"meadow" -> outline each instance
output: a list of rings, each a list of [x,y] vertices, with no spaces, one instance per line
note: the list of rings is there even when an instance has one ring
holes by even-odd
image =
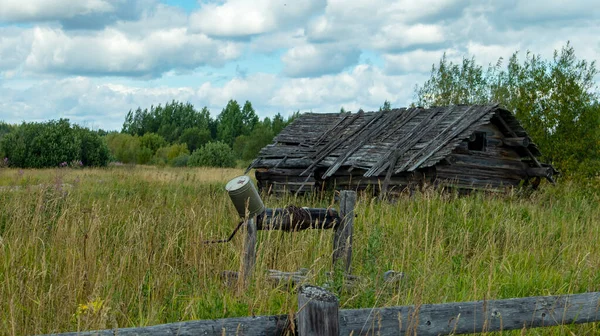
[[[259,232],[257,260],[254,276],[247,289],[223,281],[219,275],[225,270],[239,271],[244,234],[238,234],[230,243],[205,245],[204,240],[225,238],[240,220],[224,189],[225,182],[243,172],[237,169],[125,167],[101,169],[57,169],[35,170],[0,169],[0,334],[21,335],[151,325],[185,320],[294,313],[297,309],[296,294],[282,286],[274,286],[267,281],[268,270],[294,271],[308,267],[309,283],[327,286],[339,296],[341,308],[360,308],[505,298],[600,291],[600,180],[562,181],[555,186],[545,185],[535,193],[512,191],[505,195],[476,194],[459,197],[453,194],[428,190],[390,202],[381,202],[367,195],[359,195],[356,211],[352,273],[361,279],[351,288],[326,275],[331,269],[332,231],[317,230],[291,234],[283,232]],[[281,207],[289,204],[317,207],[337,206],[332,193],[304,198],[263,198],[268,207]],[[531,330],[523,333],[534,335],[600,334],[598,323]],[[389,284],[381,276],[388,270],[405,272],[402,281]]]

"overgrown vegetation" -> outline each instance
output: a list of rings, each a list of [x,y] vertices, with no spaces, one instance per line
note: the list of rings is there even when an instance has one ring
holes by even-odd
[[[124,123],[122,132],[109,135],[109,144],[116,160],[125,163],[150,164],[167,164],[173,166],[181,166],[186,159],[183,153],[165,160],[155,156],[159,148],[149,147],[144,143],[143,138],[149,135],[156,139],[161,139],[162,143],[161,147],[169,147],[177,144],[186,145],[190,154],[196,151],[207,151],[203,148],[220,148],[220,152],[225,155],[232,150],[235,157],[247,163],[256,157],[261,148],[272,142],[274,136],[278,133],[299,114],[294,114],[286,120],[278,113],[272,118],[266,117],[261,121],[258,117],[251,103],[247,100],[242,107],[236,100],[230,100],[217,117],[213,120],[207,107],[197,110],[189,103],[173,102],[143,110],[139,108],[134,112],[129,110]],[[222,162],[217,161],[193,160],[195,166],[200,162],[207,166],[223,166]],[[217,142],[225,144],[229,150],[220,145],[208,145]],[[180,156],[177,162],[173,159]],[[228,162],[225,166],[231,166]]]
[[[415,90],[418,106],[458,104],[486,104],[490,102],[496,102],[514,112],[517,117],[544,155],[543,160],[551,162],[565,175],[597,176],[600,172],[600,102],[595,80],[598,73],[595,62],[578,59],[572,46],[568,44],[559,51],[555,52],[552,60],[547,60],[528,51],[521,62],[519,53],[514,53],[504,68],[504,60],[500,59],[495,65],[490,65],[486,68],[477,64],[474,58],[464,58],[460,64],[456,64],[443,57],[437,66],[433,66],[430,78]]]
[[[71,125],[67,119],[42,123],[23,123],[17,126],[9,126],[3,123],[0,127],[0,152],[9,166],[28,168],[34,168],[55,167],[73,162],[80,162],[86,166],[106,166],[109,160],[109,150],[104,141],[97,132],[75,125]]]
[[[564,182],[531,195],[510,194],[505,196],[479,194],[463,197],[427,191],[391,203],[381,202],[363,195],[357,202],[352,273],[362,278],[351,289],[337,278],[331,279],[325,274],[331,269],[332,232],[311,230],[293,234],[278,232],[260,232],[255,275],[248,289],[244,290],[235,283],[228,285],[219,277],[223,270],[238,271],[243,242],[243,233],[227,244],[203,245],[204,240],[226,237],[238,222],[236,212],[223,189],[227,180],[241,173],[234,169],[160,169],[146,166],[102,169],[0,170],[0,329],[4,334],[19,335],[149,325],[186,320],[288,313],[297,311],[296,293],[270,284],[267,279],[268,270],[295,271],[301,268],[309,268],[309,283],[328,287],[339,295],[342,308],[391,306],[599,291],[600,239],[600,181],[591,179],[580,183]],[[268,207],[281,207],[290,204],[315,207],[338,206],[329,194],[305,199],[264,199]],[[597,334],[600,330],[595,324],[535,330],[535,335]],[[383,281],[383,273],[390,269],[406,273],[401,282],[390,284]]]

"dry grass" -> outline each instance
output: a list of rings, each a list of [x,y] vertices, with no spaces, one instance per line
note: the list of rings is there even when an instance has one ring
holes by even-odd
[[[351,289],[324,276],[331,268],[331,232],[315,231],[292,234],[277,232],[260,232],[255,277],[248,290],[224,284],[218,275],[222,270],[239,270],[239,257],[243,242],[240,234],[230,244],[202,245],[202,240],[226,237],[238,221],[223,187],[227,180],[242,172],[234,169],[170,169],[120,167],[101,170],[0,170],[0,216],[0,333],[15,335],[149,325],[185,320],[268,314],[286,314],[296,311],[296,295],[266,282],[267,269],[294,271],[302,267],[310,268],[310,283],[328,286],[339,295],[343,308],[385,306],[600,291],[600,217],[598,184],[565,182],[530,196],[496,196],[476,195],[460,198],[429,191],[391,204],[364,197],[359,198],[354,241],[353,273],[364,279]],[[264,200],[271,207],[293,204],[320,207],[334,203],[331,195],[310,199]],[[560,327],[531,332],[537,334],[599,333],[594,324],[575,327]],[[382,273],[390,269],[407,273],[404,281],[390,286],[382,281]]]

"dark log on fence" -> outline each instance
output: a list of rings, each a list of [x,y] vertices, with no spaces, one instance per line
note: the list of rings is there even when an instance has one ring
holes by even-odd
[[[511,330],[583,323],[596,322],[600,320],[600,292],[559,296],[532,297],[511,299],[425,305],[382,308],[376,309],[363,309],[343,310],[339,312],[341,334],[370,335],[440,335],[459,334]]]
[[[112,336],[116,335],[123,336],[161,336],[165,335],[172,336],[211,335],[213,336],[230,335],[246,335],[250,336],[259,335],[285,335],[286,331],[290,328],[287,315],[278,315],[274,316],[265,316],[204,320],[182,322],[135,328],[124,328],[85,332],[74,332],[59,334],[66,336]]]
[[[265,212],[258,217],[257,222],[257,230],[270,230],[299,231],[309,229],[330,229],[340,222],[340,217],[335,209],[317,208],[301,208],[294,206],[289,206],[286,208],[277,208],[273,209],[267,208]]]
[[[331,293],[322,288],[310,285],[303,285],[298,292],[298,304],[297,321],[298,334],[301,336],[335,336],[340,335],[338,314],[339,304],[337,297]]]
[[[502,141],[505,146],[514,147],[527,147],[530,145],[531,141],[528,137],[508,137],[503,139],[502,140]]]
[[[350,273],[350,269],[352,256],[352,249],[353,227],[355,213],[354,209],[356,201],[356,192],[352,191],[345,191],[340,192],[340,216],[342,219],[341,223],[335,229],[333,245],[333,267],[335,268],[338,261],[343,261],[344,269],[346,273]]]

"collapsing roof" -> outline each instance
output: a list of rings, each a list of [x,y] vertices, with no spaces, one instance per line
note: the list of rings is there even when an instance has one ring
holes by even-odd
[[[251,167],[273,168],[286,166],[305,169],[301,175],[310,174],[316,167],[328,167],[321,178],[331,177],[340,167],[360,168],[365,171],[363,176],[368,177],[385,175],[388,170],[393,174],[413,171],[420,168],[433,166],[454,150],[462,140],[469,138],[478,127],[488,123],[495,117],[503,130],[510,137],[527,137],[526,132],[510,111],[501,108],[495,105],[434,107],[427,109],[417,107],[396,109],[390,111],[347,113],[308,113],[302,115],[286,128],[274,139],[274,143],[263,148]],[[533,160],[541,154],[536,145],[531,142],[521,150]]]

